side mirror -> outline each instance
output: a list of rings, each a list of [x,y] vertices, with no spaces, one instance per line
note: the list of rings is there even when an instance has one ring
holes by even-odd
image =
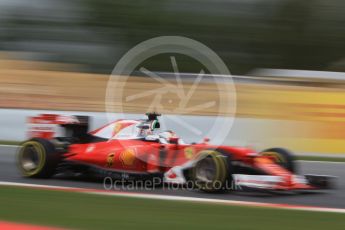
[[[170,143],[174,144],[178,144],[179,140],[179,138],[177,137],[170,137],[169,140]]]
[[[209,138],[205,137],[203,140],[203,142],[204,144],[208,144],[210,140]]]

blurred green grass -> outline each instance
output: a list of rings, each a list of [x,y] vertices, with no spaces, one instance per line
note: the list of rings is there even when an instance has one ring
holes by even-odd
[[[344,229],[345,223],[344,214],[313,212],[282,210],[263,208],[205,204],[177,201],[170,201],[150,200],[134,198],[115,197],[42,190],[4,186],[0,186],[0,219],[10,221],[71,228],[86,229],[185,229],[260,229],[268,230],[273,229],[283,230],[288,229],[334,229]]]
[[[345,158],[343,157],[335,157],[319,156],[297,156],[297,160],[312,161],[320,161],[337,162],[345,162]]]

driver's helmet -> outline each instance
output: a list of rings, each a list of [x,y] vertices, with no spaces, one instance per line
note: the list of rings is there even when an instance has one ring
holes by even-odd
[[[145,136],[152,135],[154,133],[154,129],[152,129],[152,122],[145,122],[147,121],[139,123],[136,127],[138,128],[138,136],[143,137],[147,137]]]

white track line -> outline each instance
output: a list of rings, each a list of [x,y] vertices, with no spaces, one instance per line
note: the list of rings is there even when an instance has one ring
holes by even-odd
[[[140,193],[124,192],[90,189],[75,188],[71,187],[54,186],[22,183],[6,182],[0,182],[0,185],[5,186],[27,187],[30,188],[42,189],[59,191],[74,192],[86,194],[98,195],[109,196],[115,196],[135,198],[150,199],[159,200],[182,201],[213,204],[232,205],[236,206],[259,207],[280,209],[295,210],[305,211],[322,212],[341,213],[345,213],[345,209],[307,206],[295,205],[283,204],[265,203],[257,202],[237,201],[233,200],[213,199],[204,198],[186,197],[166,195],[160,195]]]
[[[298,162],[307,163],[321,163],[325,164],[323,163],[336,164],[345,164],[345,162],[330,161],[321,161],[307,160],[298,160]]]
[[[0,147],[12,148],[16,148],[20,146],[18,145],[0,145]]]

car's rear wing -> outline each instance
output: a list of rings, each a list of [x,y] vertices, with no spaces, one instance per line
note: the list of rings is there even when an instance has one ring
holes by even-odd
[[[28,128],[28,132],[27,134],[28,138],[38,137],[40,138],[51,139],[57,137],[82,137],[88,133],[89,125],[89,117],[87,116],[62,115],[53,114],[41,114],[27,119]]]

